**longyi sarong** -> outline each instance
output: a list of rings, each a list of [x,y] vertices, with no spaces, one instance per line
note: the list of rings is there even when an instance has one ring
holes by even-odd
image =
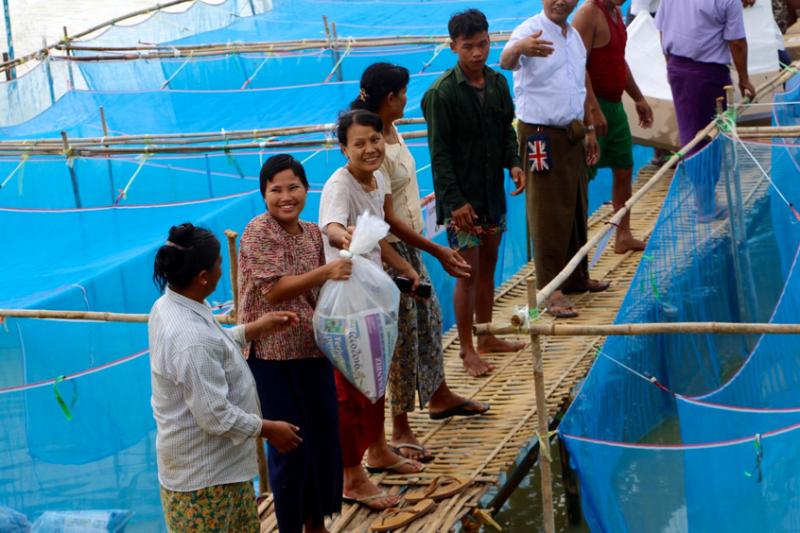
[[[528,222],[533,245],[533,252],[536,271],[537,287],[542,288],[552,280],[587,241],[588,175],[583,140],[570,141],[564,128],[538,127],[519,121],[518,132],[521,148],[521,157],[527,178],[526,194]],[[531,172],[527,152],[527,138],[541,131],[547,135],[552,165],[552,169],[542,172]],[[583,285],[588,276],[588,263],[585,258],[564,284],[568,286]]]
[[[728,66],[714,63],[704,63],[680,56],[670,55],[668,61],[667,70],[669,83],[671,88],[679,131],[680,141],[682,145],[688,144],[700,130],[704,129],[715,116],[717,98],[725,96],[724,86],[732,84]],[[703,147],[706,143],[700,143],[697,147],[685,155],[689,155]]]
[[[254,486],[250,480],[236,483],[212,486],[189,492],[177,492],[161,487],[160,493],[167,530],[171,533],[182,533],[192,531],[211,533],[257,533],[261,530],[256,503]]]
[[[671,55],[668,59],[668,80],[671,88],[679,131],[681,146],[687,144],[715,118],[717,98],[725,96],[724,86],[732,84],[728,65],[705,63],[679,56]],[[715,192],[721,163],[721,149],[715,147],[693,165],[687,165],[686,170],[689,175],[694,188],[698,214],[701,218],[712,219],[718,209]],[[690,156],[706,146],[709,142],[705,139],[683,156]],[[702,167],[702,171],[692,171],[693,166]]]

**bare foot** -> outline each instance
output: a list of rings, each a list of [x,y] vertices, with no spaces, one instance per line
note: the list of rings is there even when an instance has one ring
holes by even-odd
[[[459,355],[460,355],[465,370],[471,377],[480,377],[491,373],[495,368],[493,365],[481,358],[477,351],[471,350],[462,350]]]
[[[478,339],[478,352],[482,354],[493,353],[515,353],[527,346],[525,342],[504,340],[492,335],[488,335]]]
[[[617,254],[623,254],[629,251],[644,251],[646,244],[642,241],[633,237],[630,231],[625,232],[618,230],[615,239],[614,252]]]

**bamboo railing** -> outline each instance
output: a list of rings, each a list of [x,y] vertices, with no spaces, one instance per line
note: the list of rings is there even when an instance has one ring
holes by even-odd
[[[285,54],[308,50],[326,50],[365,49],[404,46],[446,45],[450,39],[448,35],[398,35],[394,36],[377,37],[309,39],[280,41],[213,43],[194,45],[178,45],[172,46],[162,45],[110,46],[90,46],[61,43],[55,46],[55,50],[72,53],[61,56],[51,56],[52,59],[81,62],[95,62],[110,61],[172,59],[180,57],[196,58],[234,54]],[[506,42],[510,36],[510,32],[491,32],[490,37],[493,42]],[[94,56],[87,53],[95,52]],[[80,55],[73,54],[81,51]]]
[[[800,334],[800,324],[706,322],[639,323],[591,325],[560,324],[554,323],[534,323],[517,326],[498,326],[491,324],[477,324],[473,326],[474,333],[479,336],[493,334],[514,334],[527,333],[531,335],[558,336],[622,336],[668,334]]]
[[[0,141],[0,157],[58,156],[91,158],[136,155],[224,152],[249,149],[274,149],[338,145],[338,141],[329,135],[336,124],[319,124],[277,128],[178,134],[158,134],[68,138],[65,146],[64,137],[39,139]],[[279,137],[291,137],[317,133],[325,134],[322,138],[295,140],[280,140]],[[397,125],[418,125],[426,123],[423,118],[406,118],[398,121]],[[426,137],[426,130],[404,132],[404,137],[410,139]]]
[[[147,323],[149,314],[122,313],[70,310],[19,309],[0,309],[0,320],[7,318],[19,318],[86,321],[109,322],[138,323]],[[222,324],[234,324],[237,322],[232,317],[224,315],[214,316],[218,322]]]

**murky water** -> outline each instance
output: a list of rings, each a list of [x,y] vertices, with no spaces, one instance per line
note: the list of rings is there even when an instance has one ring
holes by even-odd
[[[541,478],[537,463],[495,518],[505,532],[518,533],[525,533],[544,532],[542,517]],[[561,463],[557,455],[557,445],[552,448],[555,455],[552,463],[554,508],[556,529],[562,533],[585,533],[591,531],[582,520],[576,524],[570,523],[567,511],[567,498],[562,480]],[[486,533],[492,530],[485,528]]]

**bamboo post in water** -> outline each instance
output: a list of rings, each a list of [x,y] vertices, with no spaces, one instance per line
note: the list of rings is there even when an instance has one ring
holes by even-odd
[[[238,259],[236,245],[236,240],[238,233],[227,228],[224,232],[227,238],[230,267],[230,276],[233,295],[233,316],[238,318],[239,305],[238,282]],[[256,442],[256,448],[259,478],[259,496],[269,492],[269,488],[267,464],[264,448],[264,443],[262,437],[257,437]]]
[[[549,439],[548,410],[546,404],[545,386],[542,354],[539,335],[531,332],[530,336],[536,405],[539,442],[540,449],[539,454],[539,463],[541,474],[543,513],[544,528],[546,533],[555,533],[551,465],[550,460],[551,456]],[[527,284],[527,294],[529,310],[538,309],[536,280],[528,277]]]

